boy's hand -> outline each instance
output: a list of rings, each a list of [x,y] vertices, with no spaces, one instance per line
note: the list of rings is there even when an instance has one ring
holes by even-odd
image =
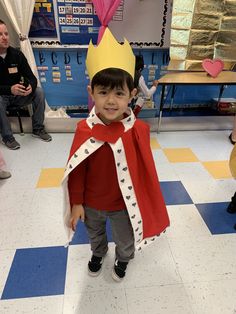
[[[81,205],[76,204],[72,206],[71,214],[70,225],[73,231],[77,230],[76,229],[76,226],[78,222],[79,218],[83,223],[84,221],[85,216],[84,211],[84,207],[80,204]]]

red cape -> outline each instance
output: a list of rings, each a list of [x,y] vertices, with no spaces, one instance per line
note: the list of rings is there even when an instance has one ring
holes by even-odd
[[[140,120],[136,120],[132,128],[126,132],[122,133],[121,138],[124,146],[128,167],[138,203],[143,222],[143,239],[158,235],[166,229],[169,225],[169,219],[168,215],[162,194],[150,146],[150,131],[148,125]],[[86,120],[82,120],[78,124],[76,132],[70,153],[70,158],[82,144],[86,142],[92,136],[96,138],[96,134],[87,124]]]

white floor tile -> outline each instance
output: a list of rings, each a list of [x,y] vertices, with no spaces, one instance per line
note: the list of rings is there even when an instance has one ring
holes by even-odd
[[[126,280],[124,280],[124,287],[129,288],[146,287],[158,285],[166,285],[180,283],[181,279],[176,266],[166,237],[162,236],[153,243],[154,244],[148,246],[143,252],[137,252],[134,260],[130,262],[127,269],[127,273]]]
[[[128,314],[126,297],[124,289],[107,289],[94,292],[82,292],[78,294],[74,295],[66,295],[64,302],[64,309],[63,314],[75,314],[79,313],[84,314],[92,314],[96,313],[103,314]]]
[[[191,131],[185,132],[179,131],[181,132],[162,132],[158,134],[158,141],[161,147],[164,148],[191,148],[193,144],[194,145],[198,144],[198,143],[202,144],[206,140],[207,142],[207,137],[209,137],[210,132],[204,131]],[[203,134],[205,134],[205,138],[204,139]]]
[[[0,300],[0,313],[7,314],[16,314],[14,313],[21,314],[53,314],[51,313],[60,314],[64,314],[63,311],[63,296],[49,296],[47,297],[28,298],[9,300]]]
[[[220,180],[216,180],[212,178],[208,180],[196,180],[192,181],[184,178],[182,182],[184,186],[192,200],[195,204],[202,203],[226,202],[230,201],[235,192],[236,188],[235,181],[234,179]]]
[[[0,250],[0,299],[6,282],[11,265],[14,258],[15,252],[15,250]],[[1,310],[0,312],[1,314]]]
[[[217,143],[217,144],[213,141],[208,140],[206,143],[195,145],[192,148],[193,153],[196,155],[201,162],[214,161],[221,161],[228,160],[233,147],[231,143],[226,139],[225,138],[225,142],[219,141],[221,142]]]
[[[160,181],[179,181],[180,179],[177,174],[174,170],[174,169],[173,165],[165,163],[159,164],[156,161],[155,163],[159,180]]]
[[[156,165],[169,164],[168,160],[162,149],[158,149],[156,150],[152,150],[153,157]]]
[[[0,198],[1,202],[0,211],[0,215],[8,215],[15,214],[13,215],[23,214],[28,212],[30,207],[31,207],[32,200],[35,192],[35,189],[31,188],[27,189],[23,188],[14,188],[14,192],[13,194],[11,183],[11,181],[5,181],[3,186],[0,186]]]
[[[0,229],[0,245],[1,249],[11,249],[32,247],[55,246],[64,246],[67,240],[63,223],[62,202],[62,194],[59,189],[42,189],[36,191],[29,206],[26,207],[27,204],[17,204],[8,212],[2,213],[2,219],[4,222]],[[16,206],[15,212],[13,211]]]
[[[236,314],[236,279],[228,280],[224,280],[205,282],[197,282],[190,284],[185,284],[185,287],[195,314],[207,314],[211,313],[218,314]]]
[[[217,157],[224,149],[221,148],[225,148],[230,149],[232,146],[229,141],[228,137],[230,133],[229,131],[221,130],[217,131],[192,131],[184,132],[180,131],[174,132],[162,132],[158,134],[158,142],[162,148],[182,148],[186,147],[195,150],[195,146],[199,149],[199,153],[203,152],[205,153],[207,152],[213,156]],[[218,152],[217,156],[214,153]]]
[[[2,226],[0,230],[0,247],[4,250],[8,249],[27,248],[37,247],[60,246],[64,246],[66,242],[66,235],[63,229],[62,223],[54,220],[53,218],[43,217],[45,218],[40,220],[36,215],[34,218],[28,216],[20,215],[9,215],[3,217],[6,225]]]
[[[207,236],[211,237],[212,236],[210,232],[195,206],[196,205],[186,205],[180,204],[182,205],[175,205],[167,206],[167,208],[170,220],[170,226],[167,230],[165,234],[167,238],[179,239],[180,238],[195,238],[201,236]]]
[[[64,134],[52,134],[53,139],[47,149],[47,155],[43,162],[42,167],[45,168],[60,168],[65,167],[67,161],[69,156],[70,149],[72,142],[74,134],[72,133],[68,133]]]
[[[193,182],[197,180],[198,181],[203,180],[201,181],[206,181],[211,179],[212,177],[209,173],[200,162],[196,162],[192,163],[193,162],[189,163],[174,163],[172,166],[174,171],[178,177],[180,181],[188,181]]]
[[[142,314],[173,314],[171,313],[180,314],[193,314],[191,307],[188,297],[183,285],[166,285],[164,286],[151,286],[142,288],[130,289],[126,289],[127,300],[129,313]]]
[[[196,234],[196,237],[177,239],[168,239],[173,256],[177,266],[178,271],[184,283],[225,279],[236,279],[236,251],[235,246],[236,234],[230,235],[223,235],[208,237],[201,237]]]

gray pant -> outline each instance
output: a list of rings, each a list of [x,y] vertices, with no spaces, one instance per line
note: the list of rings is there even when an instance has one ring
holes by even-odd
[[[32,117],[32,127],[33,131],[37,131],[44,128],[43,121],[44,123],[45,100],[44,92],[41,87],[37,87],[34,93],[24,97],[20,96],[8,95],[4,95],[0,96],[0,128],[2,137],[4,141],[9,140],[13,135],[10,123],[8,118],[6,114],[7,107],[23,107],[31,103],[32,103],[33,114]]]
[[[111,224],[113,241],[115,242],[116,246],[115,251],[116,257],[119,261],[123,262],[127,262],[134,257],[134,252],[135,252],[133,231],[128,214],[127,210],[113,211],[98,210],[87,207],[85,207],[85,223],[89,236],[91,245],[91,249],[94,255],[99,257],[103,257],[106,255],[108,248],[108,243],[106,233],[106,221],[109,217]]]

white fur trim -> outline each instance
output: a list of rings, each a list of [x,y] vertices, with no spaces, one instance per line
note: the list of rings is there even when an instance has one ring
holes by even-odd
[[[115,160],[118,179],[119,186],[121,190],[122,194],[130,219],[133,230],[135,242],[135,246],[139,245],[143,238],[143,228],[142,219],[136,196],[128,167],[124,148],[122,140],[119,138],[115,144],[110,144]]]
[[[68,181],[68,176],[71,171],[84,160],[95,151],[104,144],[103,143],[103,142],[95,140],[94,138],[89,138],[88,140],[81,145],[70,159],[67,164],[62,182],[63,189],[64,193],[64,224],[66,232],[68,239],[68,243],[72,240],[74,233],[72,229],[70,227],[70,219],[71,211],[69,199],[67,183]]]

